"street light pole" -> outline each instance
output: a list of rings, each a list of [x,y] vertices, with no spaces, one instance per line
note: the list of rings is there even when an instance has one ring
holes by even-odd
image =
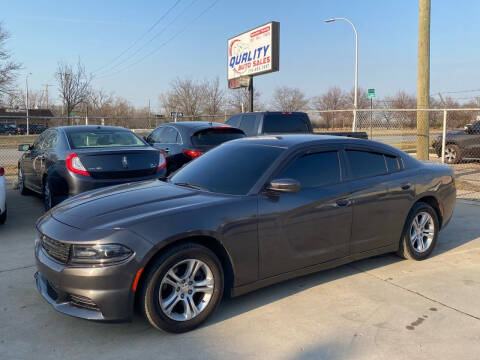
[[[28,77],[33,73],[27,73],[25,80],[26,84],[26,102],[25,100],[26,106],[26,135],[29,135],[29,100],[28,81]]]
[[[353,118],[352,131],[355,131],[356,127],[357,109],[358,87],[358,35],[357,30],[355,26],[349,19],[345,18],[330,18],[332,19],[323,20],[327,23],[332,22],[339,20],[342,20],[348,22],[352,27],[354,31],[355,37],[355,69],[354,90],[354,109]]]

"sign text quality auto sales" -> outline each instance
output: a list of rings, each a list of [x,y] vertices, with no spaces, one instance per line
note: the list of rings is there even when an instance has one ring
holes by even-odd
[[[244,76],[251,76],[274,71],[278,71],[278,23],[272,22],[251,30],[228,40],[228,80]]]

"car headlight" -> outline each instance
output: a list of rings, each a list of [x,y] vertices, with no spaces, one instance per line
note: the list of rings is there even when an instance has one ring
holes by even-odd
[[[96,265],[94,264],[104,265],[123,261],[130,257],[134,253],[131,249],[125,246],[118,244],[90,245],[78,245],[74,244],[72,247],[71,260],[71,264],[79,264]]]

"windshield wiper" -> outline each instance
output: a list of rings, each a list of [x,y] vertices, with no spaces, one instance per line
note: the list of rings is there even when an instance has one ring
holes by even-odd
[[[186,187],[198,190],[205,191],[209,191],[208,189],[202,186],[196,184],[192,184],[183,182],[176,182],[178,183],[173,183],[174,185]]]

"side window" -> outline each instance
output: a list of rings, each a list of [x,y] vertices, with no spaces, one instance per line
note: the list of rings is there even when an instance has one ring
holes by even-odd
[[[241,121],[240,128],[244,131],[247,136],[252,136],[257,135],[257,128],[256,115],[252,114],[254,115],[243,115]]]
[[[278,178],[289,178],[294,179],[300,182],[302,188],[308,188],[340,182],[340,167],[338,153],[337,151],[329,151],[305,155],[295,160]]]
[[[154,143],[160,142],[160,139],[162,131],[166,128],[162,127],[154,130],[149,137],[149,140]]]
[[[398,158],[394,156],[384,155],[387,168],[388,172],[394,172],[400,170],[400,166],[399,163]]]
[[[56,131],[52,130],[53,131],[48,131],[44,142],[43,144],[43,148],[46,149],[52,149],[56,147],[58,140],[58,135]]]
[[[162,143],[173,144],[177,143],[177,140],[179,135],[177,130],[171,127],[165,127],[161,133],[160,136],[160,142]]]
[[[241,115],[235,115],[228,119],[226,123],[231,126],[233,127],[237,127],[237,129],[240,125]]]
[[[354,178],[359,178],[384,174],[387,172],[386,163],[383,154],[373,152],[354,150],[347,150],[346,153],[353,179]]]
[[[45,132],[38,136],[33,145],[33,150],[43,150],[44,148],[43,144],[44,144],[45,139],[46,135],[46,132]]]

